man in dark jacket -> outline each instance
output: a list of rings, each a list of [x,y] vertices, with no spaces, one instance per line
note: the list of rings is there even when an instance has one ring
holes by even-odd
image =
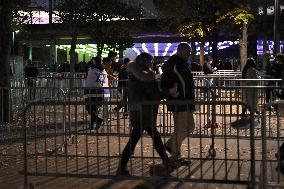
[[[183,141],[188,135],[188,134],[194,130],[195,125],[193,116],[193,112],[195,108],[194,103],[195,98],[194,89],[194,85],[193,76],[187,62],[191,52],[190,46],[186,43],[182,43],[178,46],[176,55],[171,56],[169,60],[162,66],[163,73],[161,77],[161,86],[166,96],[168,102],[172,103],[175,102],[178,104],[168,104],[168,110],[173,112],[175,129],[173,135],[167,142],[165,146],[168,152],[171,153],[173,160],[177,160],[180,156],[180,148]],[[184,103],[180,103],[181,101],[185,101]]]

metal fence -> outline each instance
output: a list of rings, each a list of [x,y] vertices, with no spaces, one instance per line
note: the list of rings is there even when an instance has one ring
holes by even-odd
[[[96,132],[90,130],[89,125],[90,117],[87,112],[84,100],[84,76],[79,74],[75,77],[42,76],[34,80],[35,85],[28,86],[27,80],[19,79],[14,79],[10,88],[0,90],[1,92],[8,91],[9,111],[11,123],[0,124],[0,144],[5,145],[24,139],[25,165],[25,171],[26,185],[30,176],[65,176],[111,178],[116,177],[115,173],[121,154],[130,134],[129,116],[123,114],[124,110],[114,111],[116,106],[128,106],[127,95],[127,81],[118,81],[117,87],[111,87],[111,96],[109,100],[104,102],[101,107],[101,112],[106,109],[108,116],[104,121],[103,126]],[[214,76],[210,75],[194,76],[195,87],[196,105],[194,116],[196,125],[195,129],[183,143],[182,148],[182,155],[188,163],[181,166],[170,174],[172,175],[166,179],[200,182],[225,183],[248,185],[254,187],[261,186],[265,188],[284,186],[281,180],[281,173],[275,169],[280,162],[274,154],[278,151],[282,141],[281,116],[279,109],[274,103],[267,105],[265,104],[278,99],[277,95],[279,88],[278,84],[279,80],[264,79],[250,80],[239,79],[228,74]],[[153,144],[149,136],[144,135],[129,163],[131,178],[146,178],[159,175],[159,170],[161,162],[156,152],[153,148]],[[172,135],[174,128],[172,113],[168,111],[164,101],[161,101],[159,107],[156,127],[161,134],[164,142]],[[259,115],[254,115],[254,112],[248,113],[246,117],[241,116],[242,107],[247,105],[242,102],[244,91],[249,89],[257,91]],[[247,81],[253,82],[253,86],[248,85]],[[213,86],[210,79],[215,79]],[[263,170],[268,171],[263,174]]]
[[[26,109],[23,115],[24,127],[25,176],[26,186],[28,183],[28,176],[62,176],[112,178],[116,176],[116,170],[120,159],[121,153],[129,136],[129,132],[131,128],[127,119],[123,119],[116,114],[116,119],[112,119],[96,132],[91,132],[88,127],[89,119],[85,107],[85,103],[79,102],[60,102],[32,102]],[[223,183],[239,184],[251,186],[255,185],[255,165],[254,158],[255,154],[254,137],[254,122],[253,113],[251,113],[245,129],[233,128],[230,126],[239,121],[239,113],[233,114],[228,113],[227,116],[218,116],[214,115],[214,108],[217,106],[224,106],[229,105],[238,106],[245,105],[240,102],[204,101],[197,101],[196,104],[198,110],[194,115],[196,127],[194,131],[183,143],[181,149],[181,154],[186,162],[172,172],[165,178],[170,179],[180,179],[185,181]],[[152,146],[153,144],[149,136],[143,135],[128,165],[132,178],[147,178],[153,176],[160,176],[161,161]],[[168,112],[164,102],[160,102],[157,126],[165,142],[173,132],[173,120],[171,112]],[[149,105],[154,107],[155,103],[141,102],[135,106]],[[224,125],[218,127],[218,123],[221,118],[226,120]],[[235,135],[229,134],[228,130],[235,130]],[[110,107],[113,103],[105,101]],[[218,134],[220,128],[225,132]],[[142,119],[152,119],[148,117]],[[129,130],[126,133],[124,129]],[[245,136],[241,133],[247,133]]]
[[[284,148],[283,144],[284,138],[283,128],[284,104],[284,100],[280,101],[275,101],[270,103],[265,106],[263,112],[262,111],[263,116],[262,123],[262,153],[261,176],[262,189],[271,188],[283,188],[284,186],[283,174],[284,174],[283,166],[284,166],[283,162],[284,158]]]

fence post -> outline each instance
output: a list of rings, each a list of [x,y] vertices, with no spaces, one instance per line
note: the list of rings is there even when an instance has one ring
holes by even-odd
[[[250,138],[251,154],[251,184],[249,188],[255,188],[255,146],[254,129],[254,113],[255,113],[250,107]]]
[[[24,158],[24,171],[23,169],[24,173],[24,188],[27,189],[28,189],[28,184],[27,167],[27,139],[26,126],[27,122],[26,119],[27,111],[29,106],[28,104],[28,107],[24,108],[22,116],[22,123],[23,127],[22,125],[23,133],[22,131],[23,135],[23,142]]]
[[[265,115],[267,108],[271,106],[271,104],[267,104],[264,108],[263,112],[262,113],[261,127],[262,143],[262,179],[261,188],[264,189],[265,189],[267,182],[267,169],[266,152],[267,154],[266,147],[267,146],[266,139],[266,117]]]

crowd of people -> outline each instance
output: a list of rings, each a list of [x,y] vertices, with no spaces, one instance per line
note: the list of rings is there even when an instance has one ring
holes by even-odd
[[[134,150],[144,131],[146,131],[152,138],[154,147],[158,153],[162,161],[166,171],[171,171],[175,166],[181,156],[180,150],[183,140],[195,129],[195,123],[193,115],[195,108],[195,96],[192,69],[202,69],[205,75],[214,73],[217,69],[212,63],[212,58],[205,56],[205,63],[201,66],[195,63],[187,64],[191,53],[191,47],[186,43],[179,43],[176,54],[172,55],[167,61],[160,60],[153,64],[153,56],[147,52],[142,53],[132,62],[126,57],[121,65],[116,61],[117,57],[117,52],[110,51],[107,58],[95,57],[88,62],[85,71],[87,75],[85,83],[84,96],[86,104],[86,109],[90,116],[90,121],[89,130],[98,130],[104,122],[108,122],[109,114],[108,103],[110,99],[111,91],[109,87],[117,88],[122,95],[122,103],[118,102],[117,106],[113,110],[118,112],[123,108],[125,117],[129,115],[130,126],[132,127],[130,137],[122,153],[117,172],[118,175],[129,175],[127,164]],[[159,103],[144,105],[140,102],[147,101],[158,102],[163,99],[167,99],[167,110],[173,112],[174,126],[174,131],[169,139],[163,144],[161,137],[156,125]],[[266,75],[275,78],[284,79],[284,56],[280,54],[275,57],[274,61],[267,60],[266,67]],[[254,79],[258,78],[258,72],[255,60],[249,58],[242,72],[242,79]],[[257,91],[253,89],[246,89],[243,93],[243,99],[257,114]],[[25,74],[26,78],[33,77],[37,77],[38,73],[37,69],[28,60],[25,69]],[[277,95],[284,98],[284,90],[279,90]],[[247,85],[255,86],[255,81],[248,81]],[[247,110],[245,106],[242,110],[243,117]],[[284,82],[282,81],[278,84],[283,88]],[[99,114],[101,106],[103,110],[102,116]],[[160,76],[158,81],[156,76],[158,73]],[[33,85],[29,81],[27,85]],[[122,81],[117,83],[116,81]]]

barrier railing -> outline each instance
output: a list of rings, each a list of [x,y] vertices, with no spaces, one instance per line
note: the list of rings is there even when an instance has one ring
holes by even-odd
[[[121,157],[121,153],[129,136],[129,132],[125,133],[120,127],[121,124],[127,124],[130,130],[129,122],[124,119],[111,120],[109,124],[104,125],[101,129],[91,132],[88,126],[88,118],[85,107],[86,103],[82,102],[62,102],[33,102],[28,105],[23,114],[24,148],[24,165],[25,187],[30,183],[29,177],[34,176],[87,177],[108,178],[112,178],[116,177],[116,171]],[[134,152],[128,166],[130,171],[131,176],[126,178],[138,179],[147,178],[154,176],[161,176],[170,180],[179,180],[195,182],[203,182],[235,184],[246,185],[253,188],[255,185],[255,153],[254,134],[253,130],[254,126],[253,112],[251,113],[246,125],[249,133],[246,137],[240,137],[241,129],[237,128],[235,137],[228,137],[226,133],[221,136],[215,138],[217,128],[214,122],[218,122],[219,117],[210,121],[211,117],[203,115],[209,112],[204,111],[203,114],[195,114],[195,133],[189,133],[189,137],[182,142],[181,149],[182,163],[168,174],[164,174],[161,162],[152,146],[153,144],[149,136],[143,135]],[[166,110],[165,102],[142,102],[138,104],[134,104],[138,107],[147,106],[153,107],[160,104],[158,119],[163,120],[162,126],[158,129],[164,142],[171,136],[173,129],[172,114]],[[197,106],[206,106],[210,107],[225,106],[230,104],[239,105],[245,105],[240,102],[230,102],[199,101],[195,102]],[[227,129],[237,119],[228,119]],[[193,102],[182,102],[183,105]],[[107,102],[110,107],[112,102]],[[153,119],[151,116],[145,119]],[[118,132],[111,132],[116,129]],[[140,122],[144,119],[140,117]],[[212,145],[215,152],[212,151]]]
[[[283,125],[284,107],[284,101],[283,100],[279,101],[274,101],[268,104],[266,104],[262,113],[263,117],[262,118],[262,156],[261,163],[262,161],[261,170],[261,188],[265,189],[270,188],[283,188],[284,186],[283,173],[284,175],[284,166],[283,162],[284,158],[284,150],[283,145],[284,137],[282,129]],[[275,113],[271,113],[274,109]]]

